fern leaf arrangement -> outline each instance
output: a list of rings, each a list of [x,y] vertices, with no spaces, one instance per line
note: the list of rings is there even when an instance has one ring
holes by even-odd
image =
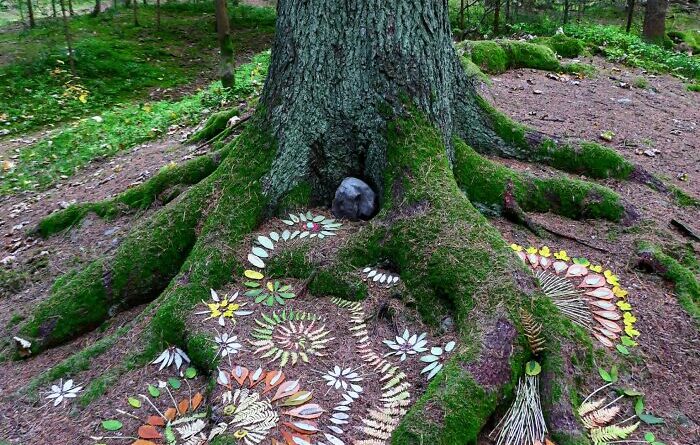
[[[579,292],[570,281],[563,277],[546,271],[537,271],[535,275],[539,282],[542,290],[547,297],[551,299],[561,312],[569,318],[572,322],[590,330],[592,325],[592,315],[586,303],[582,298]]]
[[[625,426],[612,425],[604,427],[596,428],[590,431],[591,438],[594,444],[595,445],[606,445],[609,441],[626,439],[627,437],[637,429],[640,423],[638,422]]]
[[[521,319],[525,335],[527,339],[531,350],[534,355],[537,355],[545,350],[545,340],[541,333],[542,333],[542,327],[541,323],[537,322],[529,312],[523,309],[521,312]]]

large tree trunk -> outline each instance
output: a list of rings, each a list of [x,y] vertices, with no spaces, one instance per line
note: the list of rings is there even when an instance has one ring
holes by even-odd
[[[235,80],[235,68],[234,49],[230,34],[229,23],[229,17],[227,7],[226,0],[215,0],[215,7],[217,32],[217,36],[220,49],[220,76],[221,82],[224,88],[233,88]]]
[[[476,443],[481,430],[509,394],[528,357],[517,334],[518,310],[525,305],[535,307],[547,320],[549,358],[544,358],[543,369],[552,377],[543,382],[551,397],[545,396],[545,405],[553,407],[548,419],[550,429],[567,444],[582,438],[569,404],[570,380],[559,352],[572,350],[576,335],[537,290],[533,277],[520,266],[502,237],[475,208],[471,202],[520,214],[524,211],[551,211],[567,217],[596,217],[619,221],[631,213],[617,194],[599,185],[565,179],[537,180],[507,168],[478,153],[545,163],[592,177],[645,178],[640,171],[613,151],[591,144],[581,149],[552,139],[509,120],[476,94],[477,79],[466,74],[452,41],[447,0],[361,0],[350,2],[330,0],[280,0],[270,67],[258,110],[232,145],[164,172],[108,202],[71,207],[48,217],[38,229],[44,236],[70,227],[91,210],[103,215],[123,208],[147,206],[178,180],[192,187],[132,231],[112,254],[61,280],[19,332],[34,341],[33,353],[66,341],[103,323],[113,313],[152,300],[149,340],[153,350],[165,345],[186,345],[188,340],[187,314],[202,299],[231,280],[231,270],[243,270],[236,252],[246,235],[280,207],[330,203],[339,184],[347,176],[362,177],[381,193],[381,211],[334,261],[314,265],[320,274],[304,277],[312,294],[316,278],[338,284],[318,296],[354,297],[358,282],[355,260],[390,262],[406,283],[406,294],[432,326],[439,326],[442,319],[451,318],[466,350],[455,355],[408,413],[392,438],[393,444],[443,444]],[[210,370],[212,359],[197,365]]]
[[[644,38],[649,41],[662,44],[665,37],[665,25],[666,13],[668,5],[668,0],[648,0],[646,4],[642,33]]]

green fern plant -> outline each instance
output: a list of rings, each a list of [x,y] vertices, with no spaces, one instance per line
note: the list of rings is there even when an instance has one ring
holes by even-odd
[[[609,441],[625,439],[638,428],[640,422],[635,423],[625,426],[612,425],[604,427],[596,428],[590,431],[591,438],[594,444],[595,445],[606,445]]]

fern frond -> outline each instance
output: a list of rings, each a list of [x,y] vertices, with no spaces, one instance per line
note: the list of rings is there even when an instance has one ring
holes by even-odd
[[[609,408],[599,409],[590,413],[586,416],[582,418],[582,422],[587,429],[591,429],[603,426],[607,424],[619,413],[621,409],[619,405],[615,405]]]
[[[580,417],[583,417],[602,406],[606,399],[605,397],[604,397],[596,401],[590,401],[582,404],[578,409],[578,413]]]
[[[640,423],[638,421],[637,423],[622,427],[614,425],[600,428],[596,428],[590,431],[591,438],[594,444],[595,445],[603,445],[612,440],[626,439],[629,435],[637,429]]]
[[[541,336],[542,327],[541,323],[537,322],[530,313],[523,309],[521,312],[521,319],[526,337],[529,343],[532,353],[536,355],[545,350],[544,349],[545,339]]]

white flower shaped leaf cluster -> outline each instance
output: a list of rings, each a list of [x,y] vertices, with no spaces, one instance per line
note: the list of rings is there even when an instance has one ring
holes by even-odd
[[[217,336],[215,336],[215,341],[219,348],[218,355],[225,357],[239,353],[242,347],[242,344],[238,342],[237,336],[226,333],[221,333],[220,335],[217,331]]]
[[[183,363],[190,363],[190,359],[184,351],[177,347],[171,346],[162,352],[151,364],[156,365],[160,363],[159,371],[174,364],[176,369],[179,370]]]
[[[401,361],[405,361],[408,355],[413,355],[427,351],[426,347],[427,341],[426,339],[427,333],[423,333],[419,335],[416,334],[410,335],[408,329],[405,330],[402,336],[396,336],[396,341],[388,340],[384,340],[383,343],[393,350],[384,356],[389,356],[394,355],[399,356]]]
[[[447,355],[455,348],[455,341],[450,341],[443,347],[432,347],[429,354],[424,356],[419,360],[429,364],[421,370],[421,374],[428,373],[427,378],[430,381],[443,367],[444,361]]]
[[[362,387],[358,383],[364,379],[355,371],[350,368],[341,369],[337,364],[334,368],[322,375],[322,378],[327,381],[327,385],[337,390],[350,391],[357,393],[362,392]]]
[[[52,385],[49,395],[45,398],[50,399],[54,399],[53,406],[58,406],[65,399],[73,398],[77,397],[78,392],[82,390],[82,386],[75,386],[73,379],[66,380],[64,383],[61,379],[58,385]]]

